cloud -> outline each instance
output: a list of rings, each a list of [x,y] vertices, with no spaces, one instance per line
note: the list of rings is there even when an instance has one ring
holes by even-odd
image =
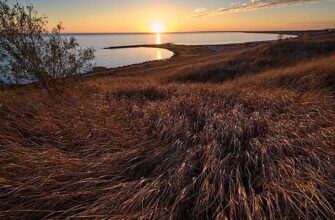
[[[317,3],[322,1],[324,0],[252,0],[248,3],[241,4],[235,5],[237,4],[231,4],[230,7],[219,8],[214,10],[209,10],[205,8],[200,8],[194,9],[192,13],[188,18],[204,17],[206,16],[219,15],[227,13],[244,11],[248,11],[266,8],[285,7],[285,6],[300,5],[310,3]]]
[[[196,8],[198,9],[194,9],[194,13],[200,13],[208,11],[207,8]]]

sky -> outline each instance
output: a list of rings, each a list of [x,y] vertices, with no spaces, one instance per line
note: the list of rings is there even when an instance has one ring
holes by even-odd
[[[8,0],[12,3],[16,2],[23,3],[29,2],[34,5],[40,14],[48,17],[50,28],[60,22],[62,22],[65,28],[65,32],[72,33],[87,33],[128,32],[150,32],[152,24],[157,22],[164,25],[164,31],[169,32],[212,31],[259,31],[282,30],[307,30],[316,29],[335,28],[335,0],[224,0],[116,0]]]

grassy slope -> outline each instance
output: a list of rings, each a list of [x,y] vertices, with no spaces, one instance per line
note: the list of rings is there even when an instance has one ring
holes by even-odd
[[[170,71],[144,75],[140,77],[105,77],[89,80],[79,87],[67,91],[64,100],[57,102],[48,99],[46,95],[34,88],[24,88],[0,92],[0,217],[6,218],[81,217],[141,219],[215,219],[308,218],[335,218],[335,175],[335,112],[334,86],[335,70],[334,41],[320,42],[291,42],[258,46],[234,52],[230,56],[216,55],[216,59],[210,59]]]

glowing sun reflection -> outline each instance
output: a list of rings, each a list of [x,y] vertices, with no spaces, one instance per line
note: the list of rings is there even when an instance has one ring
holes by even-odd
[[[161,44],[161,37],[160,33],[156,33],[156,44]]]
[[[158,49],[157,48],[156,59],[158,60],[162,60],[163,59],[161,51]]]

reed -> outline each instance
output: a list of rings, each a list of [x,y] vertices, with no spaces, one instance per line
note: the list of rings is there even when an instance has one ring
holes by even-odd
[[[335,171],[335,108],[334,89],[335,71],[335,58],[329,42],[296,45],[289,43],[287,47],[293,48],[293,52],[275,44],[253,48],[253,58],[241,53],[237,63],[212,61],[205,65],[220,66],[221,74],[225,74],[226,65],[237,71],[228,80],[223,76],[208,77],[208,70],[199,64],[199,69],[180,75],[162,72],[163,77],[159,80],[154,77],[115,77],[111,80],[99,79],[85,80],[82,85],[66,90],[62,99],[55,101],[42,91],[30,86],[0,92],[0,218],[8,219],[75,218],[120,219],[334,219]]]

